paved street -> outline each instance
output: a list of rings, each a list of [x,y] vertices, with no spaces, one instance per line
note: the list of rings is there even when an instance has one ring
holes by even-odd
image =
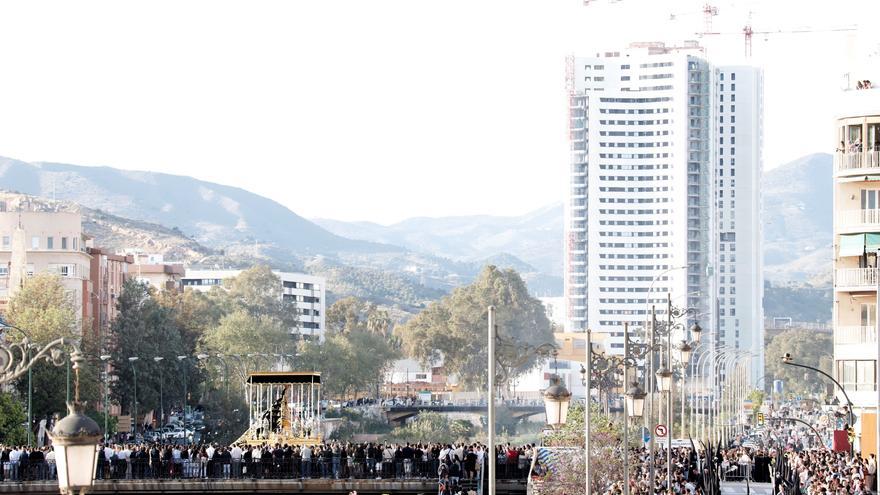
[[[724,495],[738,495],[742,494],[757,495],[773,495],[773,485],[769,483],[749,483],[748,486],[744,483],[740,482],[726,482],[721,484],[721,493]]]

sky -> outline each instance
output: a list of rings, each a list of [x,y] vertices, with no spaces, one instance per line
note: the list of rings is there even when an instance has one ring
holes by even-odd
[[[409,217],[480,214],[517,215],[564,199],[568,169],[567,104],[564,86],[565,56],[621,47],[632,41],[692,39],[703,29],[702,0],[595,0],[585,7],[582,0],[422,0],[174,1],[27,1],[0,3],[0,155],[31,161],[48,161],[180,174],[240,187],[278,201],[302,216],[392,223]],[[809,153],[833,149],[831,122],[843,74],[879,47],[866,25],[856,31],[755,35],[752,62],[765,68],[765,169],[769,169]],[[853,26],[859,19],[880,19],[880,1],[723,1],[715,2],[720,14],[713,18],[713,31],[731,33],[701,38],[713,63],[743,62],[742,28],[750,19],[755,31]]]

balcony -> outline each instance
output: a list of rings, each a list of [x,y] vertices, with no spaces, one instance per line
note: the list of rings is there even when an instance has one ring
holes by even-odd
[[[851,232],[863,232],[869,230],[875,230],[880,228],[880,209],[856,209],[854,210],[844,210],[840,212],[838,216],[839,230]]]
[[[835,274],[835,289],[842,291],[853,291],[876,290],[877,282],[877,268],[846,268],[844,269],[838,269]]]
[[[880,174],[880,151],[875,150],[873,151],[839,152],[835,154],[834,164],[836,176],[845,176],[862,175],[868,173],[875,173]]]
[[[833,331],[835,345],[850,344],[857,344],[876,343],[876,329],[872,326],[838,326]]]

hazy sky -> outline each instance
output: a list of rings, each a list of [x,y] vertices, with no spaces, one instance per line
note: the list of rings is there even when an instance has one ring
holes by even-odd
[[[29,161],[53,161],[182,174],[241,187],[273,198],[303,216],[390,222],[417,215],[518,214],[564,198],[568,159],[566,133],[565,56],[619,47],[630,41],[692,38],[702,28],[701,1],[597,0],[585,8],[580,0],[354,0],[75,2],[27,1],[0,3],[0,154]],[[753,61],[766,67],[765,159],[767,169],[811,152],[831,150],[832,100],[851,61],[877,48],[876,41],[861,32],[755,36]],[[755,31],[844,26],[869,18],[873,27],[880,12],[876,0],[834,2],[779,0],[759,2],[720,0],[713,29],[734,34],[704,38],[712,62],[742,62],[743,38],[739,33],[751,13]]]

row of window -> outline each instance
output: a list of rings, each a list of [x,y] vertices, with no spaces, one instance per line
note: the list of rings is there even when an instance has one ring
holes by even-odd
[[[640,204],[659,203],[666,203],[670,202],[670,198],[606,198],[602,197],[604,198],[599,198],[599,203],[636,203]]]
[[[290,281],[283,281],[283,287],[286,288],[302,289],[307,290],[317,290],[320,288],[311,283],[300,282]]]
[[[621,165],[607,164],[600,164],[599,167],[600,170],[656,170],[668,169],[670,168],[669,164],[654,164],[650,165],[628,164]]]
[[[652,126],[656,125],[669,124],[668,118],[663,120],[641,120],[635,121],[631,120],[627,121],[621,120],[601,120],[598,122],[602,125],[633,125]]]
[[[639,148],[662,147],[668,146],[671,144],[668,142],[637,142],[639,143],[631,142],[603,142],[599,142],[599,147],[602,148],[608,147],[606,148]]]
[[[599,256],[600,259],[666,259],[670,257],[670,255],[661,253],[655,254],[612,254],[600,253]]]
[[[657,176],[604,176],[600,175],[598,180],[607,181],[615,181],[638,182],[647,182],[654,181],[669,180],[669,175]]]
[[[609,226],[615,225],[620,226],[643,226],[666,225],[670,224],[668,220],[656,220],[658,221],[648,220],[642,221],[628,220],[612,221],[600,220],[599,223],[602,226],[608,225]]]
[[[615,154],[611,153],[600,153],[599,156],[600,158],[615,159],[647,159],[668,158],[670,153],[646,153],[642,154],[628,153],[619,153]]]
[[[72,278],[77,277],[78,271],[78,265],[74,264],[49,264],[47,272],[52,273],[67,278]],[[27,276],[33,276],[35,272],[35,268],[34,264],[25,264],[25,272]],[[9,265],[4,266],[0,266],[0,277],[9,277]]]
[[[654,114],[669,113],[671,109],[665,108],[651,109],[617,109],[613,108],[609,109],[601,108],[599,110],[600,114]],[[632,120],[627,122],[633,122]]]
[[[283,294],[282,296],[284,301],[290,301],[306,303],[319,303],[321,298],[314,296],[307,296],[288,294]]]
[[[62,236],[58,237],[50,236],[46,236],[44,245],[42,242],[42,238],[38,236],[31,236],[31,250],[38,250],[42,249],[53,250],[57,249],[66,250],[70,249],[75,250],[79,249],[77,237],[70,237]],[[11,249],[11,236],[5,234],[2,238],[2,247],[4,250]]]

